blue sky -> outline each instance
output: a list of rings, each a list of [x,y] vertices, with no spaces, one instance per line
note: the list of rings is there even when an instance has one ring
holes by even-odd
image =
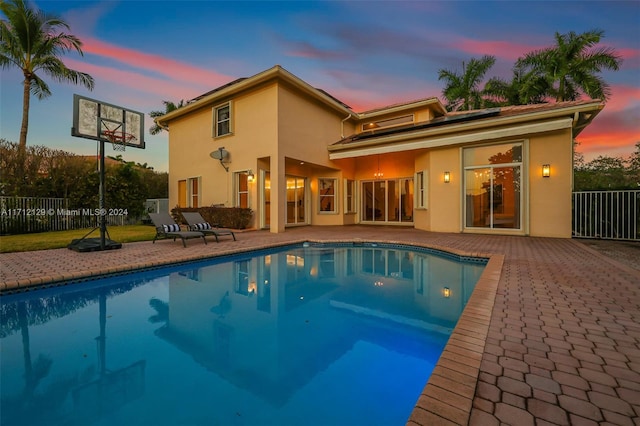
[[[29,4],[63,18],[84,43],[84,57],[69,53],[64,59],[68,67],[91,74],[97,83],[92,93],[81,86],[56,83],[48,79],[53,95],[42,101],[32,97],[28,143],[89,155],[96,154],[96,142],[70,136],[73,93],[79,94],[146,113],[162,108],[162,100],[187,100],[237,78],[250,76],[278,64],[317,88],[322,88],[352,107],[356,112],[426,97],[441,96],[443,85],[437,78],[439,69],[461,70],[462,62],[490,53],[498,59],[486,77],[498,76],[509,80],[514,60],[530,51],[554,45],[554,34],[599,29],[606,31],[601,45],[614,48],[624,59],[621,71],[601,74],[611,86],[613,95],[592,125],[579,136],[580,150],[588,161],[599,155],[628,156],[640,138],[640,1],[497,1],[394,1],[271,2],[267,1],[37,1]],[[0,71],[0,137],[17,142],[21,123],[22,75],[15,69]],[[130,148],[122,155],[126,160],[147,163],[159,170],[168,170],[168,134],[146,135],[146,150]],[[145,127],[153,125],[147,115]],[[108,147],[107,155],[118,155]]]

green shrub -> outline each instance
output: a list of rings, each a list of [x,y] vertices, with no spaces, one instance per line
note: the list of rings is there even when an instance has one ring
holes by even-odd
[[[171,213],[177,223],[186,223],[181,214],[183,212],[199,212],[204,219],[212,225],[217,225],[221,227],[237,229],[246,229],[251,221],[253,214],[252,210],[248,208],[222,207],[213,206],[196,208],[183,208],[176,206],[172,209]]]

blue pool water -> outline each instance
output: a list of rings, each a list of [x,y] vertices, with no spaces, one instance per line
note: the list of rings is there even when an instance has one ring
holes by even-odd
[[[451,257],[394,246],[364,244],[360,246],[310,246],[306,244],[91,281],[83,283],[0,297],[0,384],[2,425],[404,425],[485,265],[481,262],[462,262]]]

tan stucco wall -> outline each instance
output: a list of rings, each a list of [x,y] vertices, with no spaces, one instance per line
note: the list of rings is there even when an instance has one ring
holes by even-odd
[[[529,162],[528,166],[529,184],[529,208],[530,224],[529,235],[536,236],[570,238],[572,221],[571,212],[572,174],[572,155],[571,130],[533,136],[529,140]],[[551,164],[551,175],[548,179],[542,177],[542,164]]]
[[[462,210],[461,203],[461,192],[463,188],[461,169],[460,148],[453,148],[433,150],[428,157],[428,169],[430,173],[428,185],[428,221],[423,228],[421,223],[421,229],[426,229],[438,232],[460,232]],[[450,183],[444,183],[443,176],[445,171],[450,171]]]
[[[428,121],[434,118],[435,116],[431,108],[423,108],[419,109],[414,112],[414,119],[415,123]]]
[[[257,175],[257,158],[268,157],[277,151],[277,86],[272,84],[260,88],[248,94],[236,96],[232,100],[232,115],[233,135],[216,138],[212,137],[213,115],[212,108],[227,101],[217,102],[188,115],[170,122],[169,143],[169,200],[171,208],[178,204],[178,191],[177,182],[183,179],[201,177],[201,206],[216,204],[233,205],[233,173],[251,169]],[[229,172],[225,171],[218,160],[212,159],[208,154],[223,146],[230,154]],[[251,206],[255,211],[258,201],[256,183],[250,186]]]
[[[353,125],[347,121],[348,115],[341,115],[325,106],[293,92],[287,85],[280,84],[278,90],[278,115],[280,119],[278,125],[279,152],[281,156],[305,162],[304,166],[294,163],[287,168],[287,174],[307,178],[310,190],[308,203],[310,219],[310,223],[318,225],[344,225],[343,187],[342,174],[338,165],[329,159],[327,148],[328,144],[338,141],[342,137],[341,133],[350,134],[353,130]],[[317,178],[334,178],[338,179],[336,200],[338,208],[336,213],[320,213],[318,203]]]
[[[178,204],[178,180],[201,177],[206,183],[211,177],[216,167],[222,169],[217,162],[209,157],[209,153],[219,147],[212,143],[211,133],[212,113],[211,108],[203,108],[186,117],[170,122],[169,141],[169,205],[171,209]],[[227,196],[224,187],[218,187],[216,191],[209,191],[203,194],[203,203],[217,203],[224,202]]]
[[[523,181],[522,230],[498,229],[493,230],[481,229],[467,232],[497,233],[566,238],[571,238],[572,147],[571,142],[571,129],[551,133],[531,135],[524,138],[492,141],[497,143],[514,142],[524,142],[525,157]],[[428,171],[428,206],[426,210],[415,210],[415,228],[438,232],[460,232],[463,228],[463,172],[460,146],[422,152],[415,156],[415,171]],[[543,164],[551,164],[551,178],[543,178],[541,171]],[[451,172],[451,181],[446,185],[443,180],[444,171]]]
[[[414,212],[414,228],[431,231],[430,217],[431,218],[429,183],[431,179],[430,172],[431,167],[430,160],[431,155],[429,151],[418,153],[415,158],[415,169],[416,173],[422,171],[424,175],[426,190],[425,196],[426,208],[417,208],[417,203]],[[414,186],[414,190],[418,191],[417,182]]]
[[[229,100],[221,100],[170,123],[169,153],[170,157],[169,174],[170,187],[169,196],[172,208],[178,203],[178,180],[201,177],[201,206],[215,204],[234,205],[234,172],[252,170],[258,179],[260,169],[271,171],[271,201],[273,206],[283,205],[286,195],[283,184],[277,183],[278,178],[283,181],[285,174],[308,178],[311,189],[308,201],[312,224],[344,224],[342,200],[343,195],[342,174],[338,166],[328,159],[327,145],[339,140],[344,132],[352,133],[354,129],[353,121],[343,121],[348,115],[343,116],[306,97],[295,94],[287,86],[280,83],[273,82],[252,91],[232,97],[232,118],[233,134],[218,138],[212,138],[213,115],[212,108]],[[339,179],[339,215],[318,214],[316,186],[318,177],[335,177]],[[229,171],[225,171],[218,161],[209,157],[209,153],[223,146],[230,154]],[[260,208],[259,189],[263,182],[257,181],[250,185],[250,207],[257,212]],[[271,213],[271,226],[283,230],[285,220],[284,209]],[[294,164],[285,172],[285,157],[306,162],[305,167]],[[251,226],[259,226],[257,214]]]
[[[348,115],[341,116],[316,102],[310,100],[297,94],[292,93],[289,88],[281,84],[278,91],[278,135],[280,152],[286,157],[309,161],[315,164],[331,167],[336,167],[329,159],[327,148],[328,144],[338,141],[341,137],[341,120],[347,118]]]

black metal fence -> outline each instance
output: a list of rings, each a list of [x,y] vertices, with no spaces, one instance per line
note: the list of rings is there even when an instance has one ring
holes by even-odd
[[[39,232],[90,228],[99,226],[99,217],[106,216],[107,226],[114,226],[139,223],[140,218],[128,216],[126,209],[92,209],[84,208],[78,209],[70,208],[66,199],[58,198],[12,197],[0,197],[0,235],[21,234]]]

